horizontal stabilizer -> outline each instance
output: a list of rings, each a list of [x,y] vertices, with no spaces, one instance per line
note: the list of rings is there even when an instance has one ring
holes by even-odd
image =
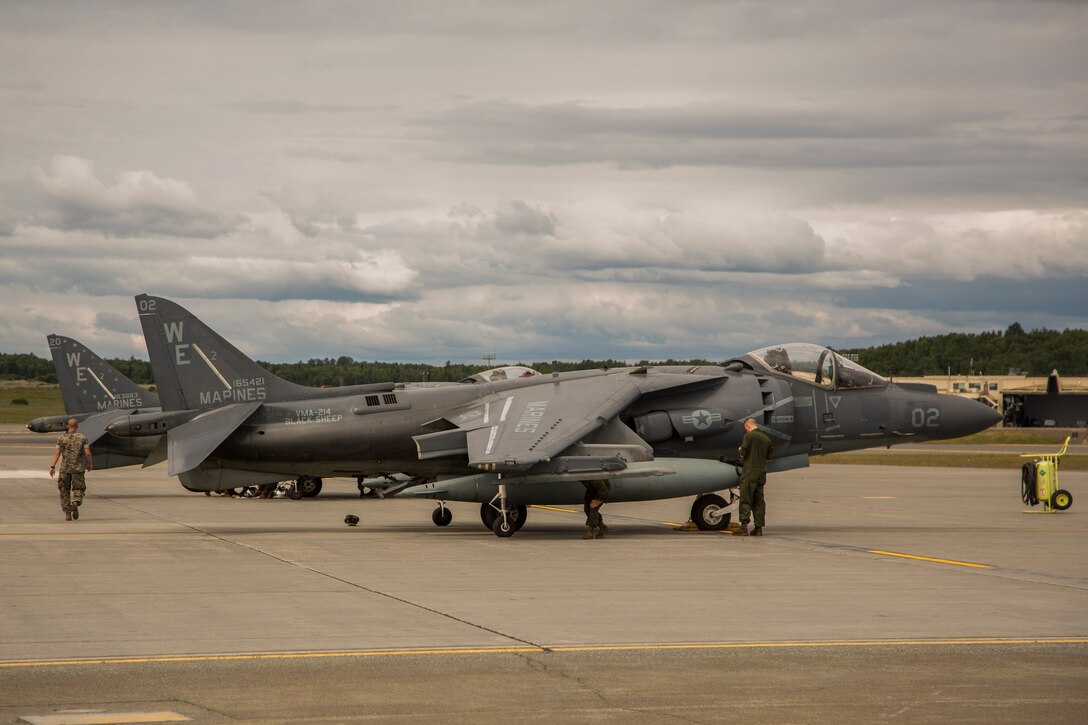
[[[168,445],[167,436],[164,435],[160,437],[152,451],[148,456],[143,463],[142,468],[147,468],[167,460],[168,458]]]
[[[173,476],[196,468],[264,403],[258,402],[235,404],[213,409],[168,432],[168,474]]]
[[[116,410],[111,410],[106,412],[91,415],[83,419],[79,424],[79,432],[86,436],[89,444],[93,444],[105,435],[107,426],[120,417],[127,414]]]

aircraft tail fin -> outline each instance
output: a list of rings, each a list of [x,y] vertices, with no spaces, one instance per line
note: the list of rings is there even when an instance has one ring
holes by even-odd
[[[129,410],[159,407],[159,401],[157,396],[138,385],[77,340],[57,334],[49,334],[47,338],[61,392],[66,414],[98,413],[113,410]]]
[[[185,308],[165,298],[142,294],[135,299],[163,410],[204,409],[239,403],[268,402],[305,398],[310,389],[279,378],[256,363]]]

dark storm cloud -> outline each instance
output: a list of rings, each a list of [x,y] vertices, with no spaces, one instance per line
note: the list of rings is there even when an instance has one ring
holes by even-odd
[[[1043,123],[993,111],[888,109],[872,110],[755,109],[717,103],[653,107],[605,107],[574,102],[535,105],[505,101],[479,101],[458,105],[421,123],[434,135],[436,152],[460,162],[536,166],[608,164],[624,169],[714,166],[841,175],[830,185],[863,199],[894,192],[914,196],[944,193],[990,196],[1022,194],[1033,200],[1049,192],[1062,201],[1077,198],[1088,183],[1088,144],[1069,145],[1064,134],[1086,135],[1082,123],[1068,116]],[[826,186],[810,178],[810,186]]]

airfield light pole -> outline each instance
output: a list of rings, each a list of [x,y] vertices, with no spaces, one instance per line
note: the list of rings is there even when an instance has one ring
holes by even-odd
[[[485,363],[485,367],[489,368],[493,367],[494,360],[497,358],[497,353],[493,351],[489,352],[483,352],[482,357]]]

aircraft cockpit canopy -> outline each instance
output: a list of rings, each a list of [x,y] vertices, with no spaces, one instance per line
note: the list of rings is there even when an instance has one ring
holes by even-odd
[[[849,360],[827,348],[808,343],[790,343],[763,348],[748,353],[741,358],[747,358],[772,371],[792,376],[804,381],[829,388],[842,389],[877,387],[887,385],[886,380],[855,362]]]
[[[512,379],[532,377],[542,375],[539,372],[531,368],[523,366],[503,366],[484,371],[473,375],[460,381],[463,383],[470,383],[491,382]]]

